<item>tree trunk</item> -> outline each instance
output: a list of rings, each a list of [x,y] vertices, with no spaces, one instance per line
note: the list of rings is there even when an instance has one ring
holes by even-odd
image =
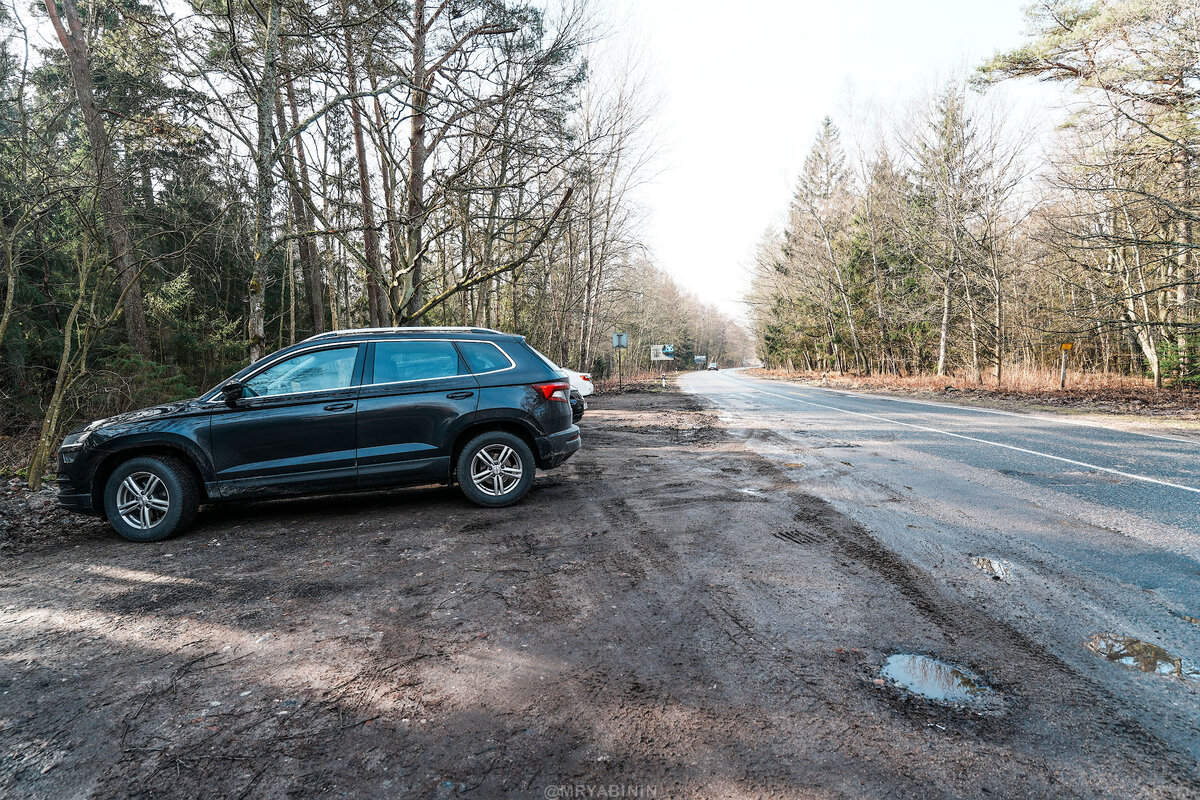
[[[9,324],[12,317],[16,288],[17,273],[15,231],[10,234],[4,223],[4,219],[0,218],[0,247],[2,247],[5,271],[6,289],[3,311],[0,315],[0,347],[2,347]]]
[[[942,304],[942,315],[940,328],[939,351],[936,372],[937,376],[945,376],[947,364],[947,351],[951,317],[951,289],[948,275],[944,285]]]
[[[979,359],[979,336],[973,299],[970,287],[970,278],[964,270],[964,287],[966,304],[971,342],[971,376],[973,383],[981,383],[981,371]]]
[[[45,0],[45,6],[66,55],[89,141],[91,158],[96,175],[97,195],[107,234],[116,264],[122,295],[122,303],[129,345],[136,352],[149,358],[150,352],[138,268],[134,255],[122,190],[116,174],[114,157],[107,132],[94,98],[88,46],[79,18],[75,0],[62,0],[66,28],[60,18],[54,0]]]
[[[390,141],[379,97],[376,93],[373,98],[375,125],[380,144],[379,155],[381,179],[384,194],[385,226],[388,237],[388,249],[390,272],[390,279],[388,285],[388,300],[391,311],[391,324],[398,324],[399,318],[403,311],[402,306],[403,298],[400,291],[401,281],[400,245],[395,204],[395,173],[388,155]],[[372,90],[377,89],[377,82],[374,75],[370,75]]]
[[[1190,217],[1185,217],[1179,222],[1180,230],[1176,275],[1176,299],[1177,329],[1176,340],[1178,352],[1178,366],[1180,385],[1189,377],[1191,360],[1189,330],[1190,316],[1190,293],[1192,278],[1191,260],[1192,254],[1193,224]],[[1191,171],[1192,163],[1190,155],[1185,155],[1181,168],[1180,187],[1181,204],[1191,207]]]
[[[317,274],[315,246],[309,234],[312,229],[307,223],[309,217],[304,201],[296,187],[292,185],[287,189],[292,208],[293,232],[296,236],[295,251],[303,274],[307,277]],[[312,313],[313,333],[320,333],[324,331],[324,316],[321,312],[321,299],[319,278],[316,284],[316,294],[310,297]],[[282,98],[277,96],[275,107],[277,122],[281,138],[286,132],[287,127]],[[295,158],[292,147],[284,147],[283,154],[289,172],[295,174]],[[294,335],[295,290],[293,286],[290,312],[293,317],[293,339]],[[310,278],[309,285],[310,295],[314,289]],[[289,270],[288,279],[294,281],[293,274]]]
[[[86,298],[90,258],[85,252],[78,263],[79,270],[77,291],[73,305],[66,319],[63,332],[63,343],[55,379],[55,384],[39,435],[39,439],[29,463],[27,482],[34,492],[39,489],[52,454],[57,447],[62,411],[67,391],[76,378],[76,371],[84,361],[87,351],[87,338],[82,342],[79,353],[72,359],[72,353],[76,324]]]
[[[1002,306],[1002,286],[999,271],[994,270],[994,281],[995,305],[993,322],[995,333],[994,376],[998,387],[1001,383],[1002,379],[1004,344],[1004,336]]]
[[[306,236],[300,240],[307,252],[302,261],[309,293],[311,317],[314,334],[325,332],[325,290],[320,260],[315,241]],[[301,139],[298,135],[294,141],[295,156],[299,167],[299,179],[305,193],[310,185],[307,159]],[[294,201],[300,201],[298,212],[300,216],[296,224],[303,227],[306,233],[315,230],[315,221],[311,211],[297,192],[294,196]],[[285,90],[287,95],[292,127],[299,126],[297,103],[291,77],[289,74],[285,79]]]
[[[257,174],[257,183],[255,197],[255,231],[252,275],[248,290],[249,303],[248,332],[250,361],[257,361],[264,355],[265,291],[267,280],[267,256],[272,235],[271,202],[274,185],[273,114],[275,99],[278,88],[278,63],[280,50],[281,0],[273,0],[269,9],[264,34],[264,67],[256,98],[258,135],[254,156]]]
[[[352,97],[350,101],[351,122],[355,146],[361,199],[366,267],[366,283],[370,327],[382,327],[384,319],[380,304],[379,281],[381,266],[378,231],[375,226],[374,204],[371,198],[370,177],[358,99]],[[358,76],[349,21],[349,3],[343,0],[343,29],[349,94],[354,95],[358,90]]]
[[[416,317],[422,306],[423,248],[425,168],[427,153],[426,133],[429,78],[426,73],[426,43],[428,34],[425,0],[414,0],[413,7],[412,98],[410,123],[408,197],[405,222],[407,226],[406,259],[411,286],[405,314],[406,321],[419,322]]]

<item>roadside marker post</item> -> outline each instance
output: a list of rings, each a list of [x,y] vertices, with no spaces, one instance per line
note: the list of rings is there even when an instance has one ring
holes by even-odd
[[[1066,378],[1067,360],[1068,353],[1073,349],[1073,342],[1061,342],[1061,353],[1060,388],[1065,389]]]

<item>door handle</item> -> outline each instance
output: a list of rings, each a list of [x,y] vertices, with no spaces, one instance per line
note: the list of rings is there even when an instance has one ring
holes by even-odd
[[[352,402],[344,402],[342,403],[336,403],[324,406],[324,410],[333,412],[347,410],[353,408],[355,404]]]
[[[468,398],[474,395],[474,391],[458,391],[446,394],[448,399],[463,399]]]

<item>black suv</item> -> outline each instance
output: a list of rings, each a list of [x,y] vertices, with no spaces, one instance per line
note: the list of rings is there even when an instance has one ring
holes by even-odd
[[[573,424],[568,381],[556,366],[517,336],[480,328],[393,328],[338,331],[316,336],[253,363],[202,397],[122,414],[78,428],[65,438],[58,456],[58,503],[70,509],[104,516],[127,540],[161,541],[192,522],[200,503],[389,486],[457,482],[466,498],[482,506],[499,507],[515,503],[529,491],[537,466],[546,469],[559,465],[582,446],[578,428]]]

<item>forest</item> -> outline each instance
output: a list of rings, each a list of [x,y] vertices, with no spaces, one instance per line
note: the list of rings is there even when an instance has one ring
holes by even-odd
[[[956,376],[985,385],[1003,385],[1012,373],[1056,369],[1064,343],[1071,345],[1071,365],[1090,372],[1143,379],[1157,387],[1185,389],[1200,380],[1200,305],[1197,298],[1196,226],[1200,219],[1200,6],[1191,0],[1045,0],[1030,7],[1028,41],[906,105],[886,109],[880,120],[839,127],[829,118],[820,126],[799,176],[784,227],[766,233],[757,251],[752,301],[762,355],[775,367],[837,373]],[[1044,143],[1008,111],[990,87],[1022,79],[1061,87],[1068,102],[1064,117]]]
[[[3,255],[0,331],[0,435],[30,443],[29,480],[38,482],[64,432],[76,422],[199,393],[250,361],[323,330],[402,325],[472,325],[516,331],[563,366],[604,375],[612,369],[611,333],[629,333],[628,367],[649,370],[649,345],[675,343],[678,363],[690,368],[693,354],[740,359],[750,340],[735,321],[702,304],[657,267],[645,243],[636,191],[656,171],[653,102],[636,49],[617,41],[608,22],[583,2],[529,3],[500,0],[339,0],[330,4],[277,0],[188,0],[173,2],[47,0],[28,4],[0,6],[0,239]]]

